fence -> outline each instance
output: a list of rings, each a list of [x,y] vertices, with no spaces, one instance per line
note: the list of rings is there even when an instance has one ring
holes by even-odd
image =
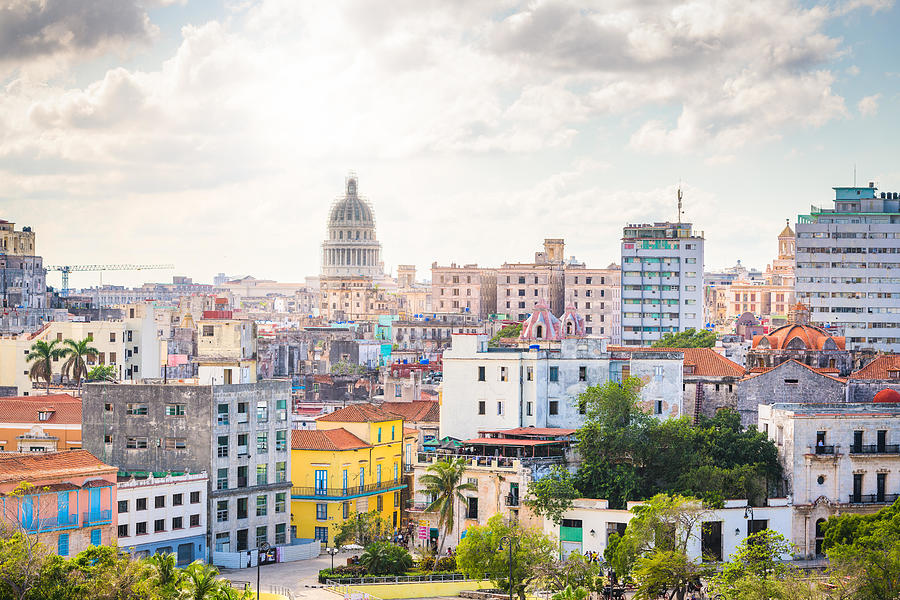
[[[352,578],[330,579],[326,579],[326,586],[330,587],[352,585],[377,584],[398,584],[449,581],[464,581],[469,579],[461,573],[447,573],[445,574],[437,574],[410,576],[376,576]]]

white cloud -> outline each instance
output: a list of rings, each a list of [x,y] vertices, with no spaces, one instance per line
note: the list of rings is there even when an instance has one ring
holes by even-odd
[[[877,114],[879,106],[879,102],[882,96],[881,92],[876,94],[864,97],[858,102],[857,107],[861,116],[866,117],[870,117]]]

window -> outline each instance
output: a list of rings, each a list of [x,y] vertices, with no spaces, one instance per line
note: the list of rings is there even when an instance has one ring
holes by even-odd
[[[654,366],[654,377],[656,381],[662,381],[663,375],[663,366]]]
[[[327,511],[328,505],[324,503],[316,503],[316,520],[327,520]]]
[[[217,425],[229,425],[229,405],[226,403],[219,403],[217,409]]]
[[[145,437],[130,437],[126,439],[126,449],[144,449],[148,448],[148,439]]]
[[[200,503],[200,492],[198,491],[192,491],[190,494],[190,503],[192,504],[196,504]]]
[[[391,428],[391,439],[392,441],[395,440],[395,426],[392,425]]]
[[[526,415],[529,416],[533,416],[533,403],[530,401],[526,403]]]
[[[550,400],[549,403],[549,411],[548,411],[550,415],[558,415],[559,408],[559,404],[558,400]]]
[[[155,508],[165,508],[166,504],[164,495],[159,495],[154,497],[154,504]]]
[[[248,422],[248,406],[249,406],[247,402],[239,402],[237,406],[237,423],[244,423]]]
[[[587,380],[587,367],[585,366],[580,366],[579,369],[579,381],[583,382]]]
[[[526,380],[529,381],[533,381],[533,368],[532,366],[528,366],[527,368],[526,366]]]
[[[286,524],[280,523],[275,525],[275,544],[286,544]]]
[[[165,411],[165,416],[185,416],[185,404],[166,404]]]
[[[282,513],[286,512],[286,492],[279,492],[275,494],[275,513]]]
[[[189,521],[190,527],[199,527],[200,525],[200,515],[198,514],[192,514]]]
[[[469,519],[478,519],[478,497],[467,497],[466,518]]]
[[[552,382],[558,382],[559,378],[559,370],[558,366],[550,366],[549,369],[549,380]]]
[[[227,531],[223,533],[217,533],[215,539],[215,552],[230,552],[230,535]]]
[[[486,367],[484,366],[479,366],[478,369],[478,381],[486,381]]]
[[[326,544],[328,543],[328,527],[318,527],[318,526],[314,528],[314,538],[320,542]]]
[[[655,413],[658,414],[662,414],[663,412],[663,401],[661,400],[657,400],[656,403],[656,408]]]
[[[57,554],[61,556],[67,556],[69,552],[69,534],[60,534],[58,538],[57,550]]]
[[[238,497],[237,500],[237,508],[236,510],[237,514],[236,519],[244,519],[248,518],[248,497]]]
[[[182,493],[178,493],[173,495],[172,505],[175,506],[179,506],[183,505],[183,495]]]
[[[217,490],[224,490],[228,489],[228,468],[219,468],[217,471]]]
[[[128,513],[129,503],[127,500],[119,500],[118,503],[118,513]]]
[[[485,415],[486,413],[486,406],[485,408],[486,403],[484,400],[480,400],[479,402],[478,400],[478,414],[481,415]]]
[[[154,532],[161,532],[165,531],[165,520],[163,519],[158,519],[154,521]]]
[[[268,464],[258,464],[256,470],[256,485],[266,485],[268,482]]]
[[[147,510],[147,498],[137,498],[135,502],[136,502],[136,511],[142,511]]]
[[[257,422],[264,422],[268,421],[268,402],[264,400],[259,400],[257,403]]]
[[[281,483],[286,481],[286,461],[275,462],[276,483]]]
[[[257,453],[264,453],[268,452],[267,433],[263,432],[264,433],[258,433],[257,438]]]
[[[267,495],[259,495],[256,499],[256,516],[266,516],[268,511],[267,499]]]
[[[267,526],[256,527],[256,547],[260,547],[263,543],[267,543],[268,539],[267,530]]]
[[[203,325],[202,328],[202,333],[203,337],[210,337],[214,336],[214,326],[210,325]]]
[[[503,415],[504,413],[504,405],[503,401],[497,401],[497,415]]]
[[[380,427],[378,427],[377,432],[377,441],[379,444],[382,440],[382,428]]]
[[[126,406],[126,414],[134,416],[144,416],[148,414],[148,407],[146,403],[128,403]]]
[[[228,457],[229,454],[228,449],[228,435],[218,436],[217,440],[218,444],[217,451],[217,457]]]
[[[109,363],[112,364],[116,364],[116,352],[110,352],[109,355]]]
[[[173,517],[172,522],[172,529],[174,530],[178,530],[183,529],[183,517],[178,516],[180,517]]]
[[[179,450],[186,449],[186,442],[185,438],[174,438],[167,437],[165,440],[165,450]]]
[[[703,561],[722,561],[723,557],[722,536],[722,521],[702,522],[701,535],[701,553]]]
[[[380,464],[376,465],[376,483],[380,485],[382,481],[382,466],[383,465]]]
[[[129,526],[126,524],[122,524],[124,525],[118,525],[117,531],[117,535],[119,538],[123,538],[128,537]]]
[[[135,535],[147,535],[147,522],[139,522],[135,524]]]
[[[228,521],[228,504],[227,500],[221,500],[217,502],[217,508],[216,512],[217,522],[224,522]]]
[[[501,365],[499,375],[499,379],[501,382],[505,382],[509,380],[508,379],[507,367]]]
[[[287,420],[287,400],[280,399],[276,401],[277,420],[283,421]]]
[[[383,503],[383,495],[378,495],[376,498],[376,510],[379,511],[383,511],[384,508]]]
[[[348,502],[343,502],[342,505],[342,515],[343,519],[347,519],[349,518],[350,510],[350,503]]]

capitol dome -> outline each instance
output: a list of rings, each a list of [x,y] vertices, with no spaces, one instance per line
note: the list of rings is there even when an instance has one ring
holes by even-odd
[[[345,195],[336,199],[331,206],[327,226],[327,237],[323,243],[322,270],[322,277],[362,277],[375,278],[384,273],[381,261],[381,246],[376,237],[374,213],[368,201],[358,194],[358,177],[352,173],[346,178]]]

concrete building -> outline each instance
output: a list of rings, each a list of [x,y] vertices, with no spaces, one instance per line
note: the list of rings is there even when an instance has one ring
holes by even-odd
[[[290,490],[290,465],[288,405],[290,400],[290,383],[286,381],[265,381],[257,383],[224,385],[171,384],[86,384],[83,395],[83,443],[86,448],[123,471],[189,473],[206,472],[211,474],[207,515],[211,544],[211,562],[218,565],[217,552],[226,555],[256,548],[263,540],[279,547],[289,543],[287,500]]]
[[[0,219],[0,333],[17,333],[34,331],[47,321],[53,318],[54,312],[49,309],[45,269],[42,257],[36,254],[35,234],[29,226],[17,231],[14,223]]]
[[[862,368],[849,375],[847,383],[848,387],[847,397],[849,402],[871,402],[877,393],[887,388],[900,392],[900,355],[881,355],[871,361]]]
[[[152,555],[174,553],[178,566],[185,566],[196,560],[207,561],[207,510],[208,474],[203,472],[177,475],[168,474],[158,477],[151,473],[149,476],[120,478],[117,484],[117,530],[118,546],[137,558],[147,557]]]
[[[530,314],[539,303],[546,303],[552,312],[559,313],[563,311],[565,306],[565,288],[564,261],[565,244],[563,239],[544,239],[544,251],[536,252],[533,263],[504,263],[497,272],[497,293],[496,312],[508,315],[512,319],[522,321]]]
[[[835,187],[834,208],[811,207],[809,214],[799,216],[796,228],[796,292],[798,300],[810,306],[812,321],[841,328],[849,349],[870,348],[881,351],[900,352],[900,279],[896,275],[900,262],[900,200],[897,193],[878,192],[871,182],[868,187]]]
[[[747,500],[725,500],[721,509],[698,509],[697,521],[688,538],[687,549],[688,557],[694,560],[724,561],[732,554],[748,535],[768,528],[791,539],[791,508],[784,498],[770,499],[765,507],[748,507]],[[645,503],[639,501],[628,502],[626,509],[610,509],[606,499],[575,499],[571,508],[565,512],[560,526],[545,519],[543,525],[545,533],[558,538],[563,556],[573,553],[596,552],[602,557],[613,534],[622,535],[635,514],[635,509]],[[791,557],[787,555],[781,558],[786,560]]]
[[[710,348],[684,348],[679,350],[683,353],[683,386],[684,396],[683,400],[684,414],[689,415],[696,424],[701,415],[712,418],[718,410],[726,408],[737,410],[738,382],[745,374],[744,367],[728,359]]]
[[[452,335],[456,333],[481,333],[483,328],[474,317],[463,317],[459,315],[440,315],[435,318],[429,317],[403,321],[398,320],[392,323],[391,331],[393,342],[399,353],[411,352],[431,358],[437,358],[443,350],[450,346]]]
[[[621,246],[622,260],[622,339],[625,346],[646,346],[670,333],[693,329],[701,329],[705,327],[703,282],[704,264],[704,234],[693,232],[691,223],[658,222],[651,224],[630,224],[624,228]]]
[[[53,394],[40,396],[3,398],[0,402],[0,452],[46,452],[81,449],[82,445],[81,423],[82,415],[82,404],[80,399],[67,394]]]
[[[473,438],[478,430],[526,427],[547,427],[578,428],[583,422],[582,414],[574,399],[589,386],[634,376],[646,381],[641,393],[642,401],[647,411],[661,418],[683,415],[683,353],[677,350],[654,350],[647,348],[609,347],[605,339],[573,338],[538,343],[534,340],[525,340],[523,347],[489,347],[487,335],[454,334],[452,348],[444,352],[441,412],[441,437],[450,436],[460,439]]]
[[[198,377],[201,385],[252,383],[257,380],[257,329],[254,321],[233,319],[231,311],[203,311],[204,318],[197,321],[198,333],[198,343],[196,362],[198,366]]]
[[[414,318],[414,315],[419,315],[432,311],[432,286],[427,283],[416,282],[416,265],[399,265],[397,281],[398,313],[404,318]]]
[[[440,266],[435,261],[431,268],[431,285],[432,311],[438,313],[459,313],[470,314],[482,320],[488,319],[491,314],[498,312],[497,295],[497,270],[480,267],[476,264],[459,265],[452,263],[448,266]]]
[[[565,307],[573,307],[585,320],[585,334],[589,336],[599,336],[608,337],[612,345],[621,345],[621,268],[614,263],[603,269],[587,269],[583,263],[570,263],[565,265]]]
[[[21,454],[0,454],[0,518],[38,537],[51,550],[62,556],[73,556],[91,546],[110,545],[116,537],[116,467],[106,464],[84,450],[71,450],[64,452],[56,452]],[[31,486],[23,495],[14,496],[9,493],[25,482]]]
[[[865,404],[810,404],[782,403],[759,407],[759,428],[777,445],[794,511],[792,540],[803,556],[811,558],[822,554],[822,524],[830,516],[849,513],[870,514],[894,502],[900,495],[900,393],[889,389],[885,395]]]

